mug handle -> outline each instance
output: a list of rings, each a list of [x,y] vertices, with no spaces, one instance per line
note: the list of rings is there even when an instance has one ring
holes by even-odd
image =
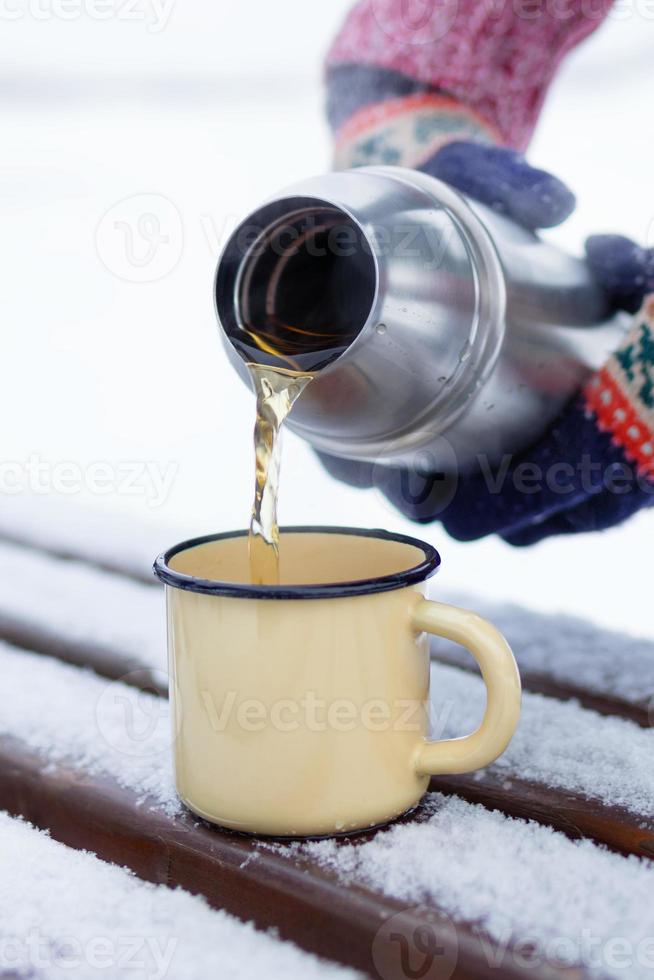
[[[514,734],[520,716],[521,688],[519,672],[511,649],[505,638],[492,624],[475,613],[461,608],[421,598],[412,614],[412,623],[415,629],[451,640],[467,648],[479,665],[487,691],[487,703],[484,717],[478,729],[468,736],[438,741],[425,740],[420,744],[415,760],[415,767],[419,775],[461,774],[485,767],[501,755]]]

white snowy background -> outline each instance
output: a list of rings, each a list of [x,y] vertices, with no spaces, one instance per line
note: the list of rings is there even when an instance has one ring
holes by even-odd
[[[305,0],[219,0],[140,0],[129,8],[115,2],[111,15],[90,0],[60,4],[6,1],[0,8],[0,116],[3,146],[0,197],[3,320],[0,461],[23,465],[32,455],[51,469],[62,462],[84,469],[99,461],[117,469],[124,461],[147,461],[176,474],[165,500],[153,507],[153,487],[146,494],[121,492],[118,486],[102,494],[51,487],[51,492],[93,507],[124,514],[127,522],[169,524],[173,536],[244,526],[250,505],[252,399],[227,363],[218,340],[212,306],[212,278],[220,243],[238,217],[280,186],[329,167],[329,138],[322,116],[321,58],[350,0],[310,3]],[[583,614],[602,624],[651,637],[654,633],[651,585],[653,510],[606,534],[555,540],[518,552],[493,539],[465,545],[448,540],[438,525],[414,529],[374,493],[361,494],[330,481],[303,443],[287,435],[280,516],[285,523],[322,522],[412,530],[436,544],[445,557],[440,579],[449,586],[538,608]],[[607,23],[569,59],[553,87],[530,154],[534,162],[554,170],[579,193],[579,211],[552,239],[575,251],[589,232],[617,230],[654,245],[654,187],[652,181],[654,11],[649,3],[621,4]],[[161,277],[149,283],[121,279],[126,261],[107,230],[117,220],[131,221],[148,208],[134,195],[155,195],[169,240],[159,255]],[[149,245],[137,236],[133,248],[138,261]],[[16,498],[0,494],[0,509]]]

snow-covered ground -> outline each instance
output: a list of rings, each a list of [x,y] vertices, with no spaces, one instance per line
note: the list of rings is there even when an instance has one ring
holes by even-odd
[[[243,526],[248,514],[252,472],[250,445],[252,398],[233,374],[219,346],[212,308],[211,279],[220,242],[237,217],[280,186],[329,166],[329,139],[321,117],[320,57],[349,0],[310,5],[301,0],[161,3],[140,0],[134,9],[144,17],[128,19],[120,2],[106,20],[93,17],[94,4],[68,5],[69,17],[46,16],[49,4],[13,4],[19,15],[0,19],[2,170],[0,203],[4,309],[1,461],[14,463],[13,478],[24,488],[38,480],[40,488],[146,523],[169,523],[172,535]],[[654,198],[651,171],[654,20],[647,4],[626,4],[569,60],[554,87],[532,149],[533,160],[558,172],[580,193],[578,214],[552,237],[576,250],[587,232],[618,229],[641,240],[653,239]],[[437,525],[418,531],[443,550],[442,584],[550,610],[582,614],[608,626],[654,637],[649,539],[654,510],[604,535],[552,541],[527,551],[514,551],[494,539],[466,546],[448,540]],[[299,439],[290,436],[284,463],[281,516],[286,523],[319,522],[409,528],[382,499],[331,482]],[[107,231],[118,220],[130,237],[136,264],[127,265]],[[158,252],[156,281],[127,281],[151,276],[153,266],[138,267],[156,233],[169,237]],[[138,215],[152,210],[162,218],[158,231],[151,223],[129,227]]]
[[[520,952],[532,947],[536,962],[558,960],[585,964],[592,977],[651,977],[654,869],[650,861],[615,854],[589,840],[573,841],[546,826],[512,818],[456,798],[430,794],[425,801],[427,819],[398,823],[360,846],[329,842],[270,846],[292,857],[298,848],[332,869],[346,881],[360,881],[413,907],[435,905],[457,921],[474,921],[499,944],[489,955],[507,953],[521,966]],[[0,869],[11,888],[0,889],[0,956],[13,937],[15,950],[29,953],[28,938],[37,936],[51,956],[67,947],[88,958],[98,935],[106,937],[115,953],[128,936],[140,937],[140,955],[161,958],[172,950],[182,965],[167,972],[170,977],[209,975],[208,963],[220,977],[276,976],[285,961],[289,977],[312,977],[330,969],[251,932],[228,917],[210,913],[199,899],[136,882],[122,871],[63,848],[0,816]],[[0,644],[0,663],[5,709],[0,715],[0,732],[41,753],[52,766],[107,777],[174,820],[182,809],[173,786],[167,702],[79,669]],[[506,779],[525,776],[545,786],[562,787],[608,805],[625,805],[647,818],[654,812],[654,781],[650,774],[651,733],[629,722],[597,715],[574,704],[526,694],[519,730],[507,753],[494,767]],[[439,734],[459,734],[473,727],[483,711],[483,688],[479,679],[453,668],[434,666],[432,682]],[[34,973],[40,979],[61,976],[54,968]],[[68,975],[93,975],[82,969]]]
[[[0,970],[4,976],[37,980],[62,980],[66,978],[112,977],[133,980],[199,980],[211,975],[229,980],[248,980],[256,975],[283,980],[296,976],[308,980],[356,980],[359,974],[309,955],[293,945],[261,932],[221,911],[211,910],[202,898],[183,891],[142,882],[125,869],[105,863],[90,853],[72,850],[25,823],[0,811],[0,860],[3,882],[11,884],[0,890]]]
[[[91,775],[105,774],[140,798],[150,797],[171,816],[182,810],[174,788],[168,702],[120,682],[108,681],[88,671],[0,643],[0,675],[3,679],[4,708],[0,716],[0,735],[17,739],[55,763],[64,762]],[[654,814],[654,774],[651,765],[652,732],[624,719],[598,715],[573,701],[563,702],[525,691],[518,730],[504,755],[488,769],[502,779],[526,778],[541,786],[566,790],[606,805],[622,807],[649,820]],[[431,671],[431,719],[434,738],[462,736],[475,729],[484,714],[485,688],[480,678],[456,668],[433,664]]]
[[[104,654],[129,671],[140,669],[151,671],[160,689],[165,689],[167,669],[164,591],[73,560],[68,560],[0,541],[0,621],[24,634],[33,632]],[[654,713],[654,642],[647,638],[638,638],[597,626],[581,618],[534,612],[519,606],[488,601],[471,594],[439,590],[440,600],[474,609],[499,627],[510,643],[521,671],[546,677],[568,689],[581,688],[604,697],[611,696]],[[469,653],[445,640],[432,639],[432,652],[459,666],[472,666]],[[89,540],[77,543],[82,556],[92,552],[93,546]],[[144,569],[147,563],[137,562],[135,568]],[[67,536],[67,546],[72,544],[72,535]]]
[[[531,964],[518,954],[513,961],[520,968],[556,963],[573,967],[581,961],[590,977],[645,979],[651,976],[652,960],[644,951],[651,950],[652,918],[649,899],[651,864],[611,853],[586,840],[574,841],[535,823],[511,819],[500,813],[435,793],[428,796],[425,804],[433,811],[428,822],[395,825],[361,846],[341,846],[332,839],[305,845],[304,850],[340,875],[344,882],[360,881],[406,902],[435,903],[455,917],[461,915],[481,924],[502,950],[512,942],[524,953],[530,946],[536,951]],[[450,955],[456,950],[446,939],[445,948]],[[624,958],[614,955],[617,948],[624,950]]]

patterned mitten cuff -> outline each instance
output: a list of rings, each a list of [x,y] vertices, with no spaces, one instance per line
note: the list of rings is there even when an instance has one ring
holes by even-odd
[[[610,435],[613,444],[621,448],[625,456],[636,468],[638,473],[654,480],[654,294],[646,299],[627,337],[602,369],[592,377],[583,392],[587,411],[593,415],[599,430]]]
[[[541,437],[515,458],[508,457],[490,474],[486,468],[460,479],[457,474],[427,473],[322,457],[323,464],[336,478],[358,487],[375,486],[408,518],[425,523],[440,520],[450,535],[461,540],[472,540],[497,533],[514,546],[530,545],[553,535],[599,531],[619,524],[643,508],[654,505],[654,293],[645,302],[620,347],[601,370],[596,373]]]
[[[654,296],[650,296],[645,302],[626,338],[602,369],[592,376],[579,397],[537,447],[526,455],[530,459],[548,453],[551,458],[572,461],[579,467],[571,495],[562,497],[548,494],[545,501],[535,500],[532,504],[532,514],[518,507],[510,520],[504,515],[496,528],[512,545],[530,545],[555,534],[581,533],[606,529],[622,522],[643,508],[654,506]]]
[[[448,141],[473,139],[496,142],[524,150],[534,129],[549,85],[564,55],[600,25],[611,7],[612,0],[599,0],[591,6],[583,0],[561,0],[557,4],[531,3],[522,5],[482,3],[477,0],[445,0],[436,4],[417,0],[359,0],[350,12],[327,58],[328,114],[336,139],[335,162],[337,169],[373,163],[400,165],[417,168]]]

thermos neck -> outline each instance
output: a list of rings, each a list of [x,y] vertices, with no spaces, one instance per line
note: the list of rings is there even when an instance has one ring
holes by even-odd
[[[317,447],[341,455],[370,459],[387,453],[390,443],[403,448],[424,437],[425,419],[434,432],[447,430],[491,372],[503,340],[505,304],[504,274],[494,245],[482,222],[459,194],[430,177],[397,168],[363,168],[353,171],[336,172],[298,184],[250,215],[231,236],[220,259],[216,280],[216,308],[231,358],[238,371],[246,378],[245,359],[305,372],[318,370],[318,376],[297,405],[289,424]]]
[[[230,238],[219,264],[216,281],[216,306],[229,356],[240,374],[249,382],[246,359],[317,374],[293,409],[287,424],[315,447],[335,456],[434,469],[475,468],[481,453],[490,464],[533,443],[620,339],[622,329],[586,264],[540,240],[537,236],[426,175],[398,168],[378,167],[331,173],[296,185],[252,214]]]

